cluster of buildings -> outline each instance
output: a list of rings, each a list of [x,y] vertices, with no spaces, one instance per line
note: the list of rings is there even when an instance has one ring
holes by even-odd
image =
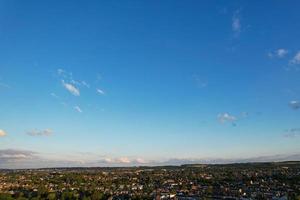
[[[88,199],[92,200],[97,199],[150,199],[154,200],[163,199],[186,200],[213,199],[275,199],[279,200],[290,199],[300,199],[300,162],[287,162],[285,163],[236,164],[226,165],[192,165],[160,167],[107,168],[86,168],[54,169],[18,170],[6,170],[0,171],[0,200],[2,196],[14,199],[18,198],[29,199]]]

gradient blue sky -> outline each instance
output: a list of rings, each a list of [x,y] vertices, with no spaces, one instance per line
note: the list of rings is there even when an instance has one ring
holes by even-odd
[[[34,152],[35,156],[31,157],[33,163],[36,157],[51,160],[64,160],[88,162],[97,159],[102,159],[109,163],[140,163],[172,159],[191,159],[214,158],[234,159],[274,155],[292,155],[300,153],[300,26],[299,1],[170,1],[2,1],[0,3],[0,137],[0,150],[5,151],[0,156],[8,158],[7,150]],[[12,162],[5,158],[6,166],[10,166]]]

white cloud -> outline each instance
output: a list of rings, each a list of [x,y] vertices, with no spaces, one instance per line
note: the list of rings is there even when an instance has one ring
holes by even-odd
[[[127,164],[131,162],[129,159],[130,158],[124,157],[122,157],[117,160],[121,163],[127,163]]]
[[[80,96],[80,92],[78,88],[77,89],[74,85],[67,83],[65,83],[63,79],[62,82],[62,83],[65,89],[67,89],[69,92],[75,96]]]
[[[290,62],[292,64],[300,64],[300,52],[299,50]]]
[[[44,130],[32,130],[27,132],[28,135],[33,136],[49,136],[53,134],[53,131],[50,129],[46,129]]]
[[[272,52],[269,52],[268,55],[270,58],[276,57],[279,58],[283,58],[287,55],[289,51],[286,49],[281,48],[279,49],[278,49]]]
[[[0,137],[3,137],[7,135],[7,134],[4,130],[0,129]]]
[[[111,158],[105,158],[104,161],[108,163],[112,163],[113,161],[113,159]]]
[[[137,158],[136,161],[136,163],[145,164],[147,163],[144,159],[140,158]]]
[[[289,105],[292,109],[296,110],[300,108],[300,102],[298,101],[291,101],[290,100]]]
[[[77,112],[82,113],[83,112],[79,106],[75,106],[74,108]]]
[[[219,114],[218,115],[218,120],[222,123],[229,122],[233,122],[237,120],[237,119],[236,117],[231,115],[227,113],[221,113]]]
[[[281,48],[281,49],[276,50],[276,54],[279,58],[283,58],[287,53],[288,55],[288,50],[284,49]]]
[[[65,70],[61,69],[57,69],[57,73],[59,77],[65,79],[67,83],[68,81],[70,85],[71,83],[75,88],[75,86],[79,87],[83,86],[87,88],[90,88],[90,86],[86,81],[76,80],[73,78],[73,76],[72,72],[68,72]]]
[[[98,88],[97,87],[96,91],[98,94],[103,95],[106,93],[102,90]]]

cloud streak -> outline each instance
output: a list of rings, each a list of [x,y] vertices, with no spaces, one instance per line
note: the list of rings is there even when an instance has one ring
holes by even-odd
[[[53,134],[53,131],[50,129],[46,129],[44,130],[32,130],[27,132],[27,135],[34,136],[49,136]]]
[[[72,95],[76,96],[80,96],[80,90],[73,85],[69,83],[65,83],[63,79],[62,82],[62,83],[65,89],[69,91]]]
[[[102,90],[98,88],[96,90],[97,94],[104,95],[105,95],[105,92]]]
[[[74,108],[77,112],[82,113],[83,112],[79,106],[75,106]]]

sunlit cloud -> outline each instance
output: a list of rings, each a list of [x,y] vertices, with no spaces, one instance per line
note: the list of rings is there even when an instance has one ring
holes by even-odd
[[[7,134],[4,130],[0,129],[0,137],[3,137],[7,135]]]
[[[237,119],[235,116],[231,115],[228,113],[219,113],[217,117],[220,123],[231,122],[235,122]]]
[[[290,100],[289,105],[292,109],[296,110],[300,108],[300,102],[298,101],[297,101],[293,100],[295,101],[291,101]]]
[[[77,112],[82,113],[83,112],[79,106],[75,106],[74,108]]]
[[[63,79],[62,82],[62,83],[65,89],[69,91],[69,92],[75,96],[80,96],[80,92],[78,88],[77,88],[73,85],[69,83],[65,83]]]
[[[117,160],[121,163],[129,163],[132,161],[128,160],[130,159],[126,157],[122,157]]]
[[[102,90],[98,88],[97,87],[96,91],[98,94],[103,95],[106,93]]]
[[[104,159],[99,161],[99,163],[104,163],[114,165],[136,165],[149,163],[150,162],[143,160],[145,159],[139,158],[131,158],[131,159],[127,157],[124,157],[114,158],[107,157],[105,158]]]
[[[33,136],[49,136],[53,134],[53,131],[50,129],[46,129],[44,130],[32,130],[27,132],[28,135]]]
[[[138,163],[142,164],[146,164],[148,162],[146,161],[145,160],[141,158],[137,158],[135,161]]]

